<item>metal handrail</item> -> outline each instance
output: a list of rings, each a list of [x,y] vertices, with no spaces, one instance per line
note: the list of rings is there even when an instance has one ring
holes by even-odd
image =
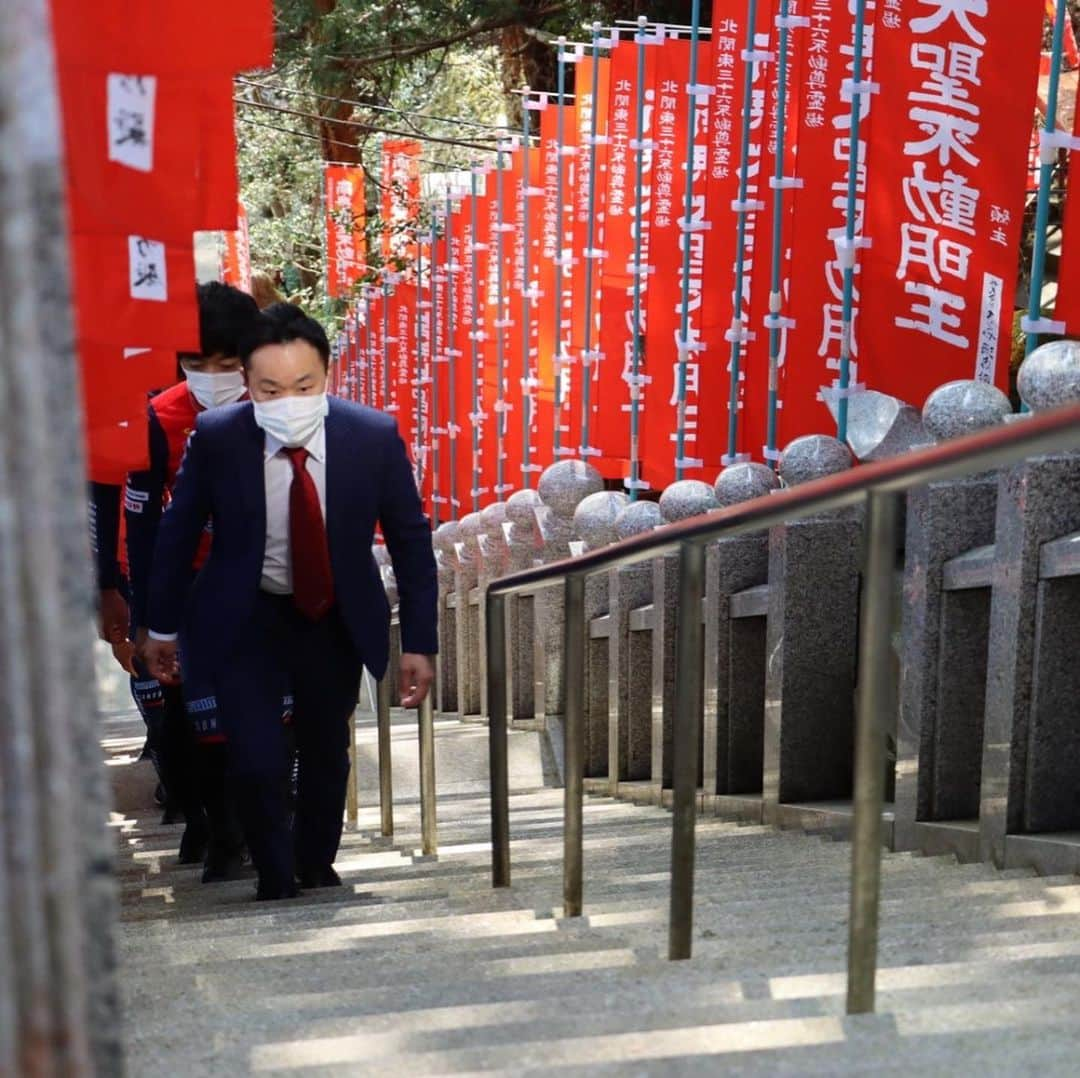
[[[866,547],[860,615],[847,1003],[849,1013],[873,1011],[876,970],[886,719],[893,711],[894,687],[889,667],[893,596],[892,577],[903,495],[916,486],[1008,465],[1038,453],[1080,448],[1080,405],[1073,405],[811,482],[664,527],[585,554],[505,576],[490,583],[485,593],[493,886],[511,885],[507,713],[506,597],[563,583],[565,591],[564,657],[566,662],[564,872],[564,910],[568,918],[582,913],[583,856],[585,580],[589,575],[679,552],[679,610],[700,611],[704,589],[704,546],[717,539],[752,532],[824,511],[866,504]],[[673,826],[669,939],[669,958],[684,959],[691,955],[699,723],[701,719],[701,617],[679,617],[677,626],[673,753]]]
[[[435,857],[438,851],[437,830],[433,687],[418,709],[418,736],[422,854]],[[376,699],[377,746],[379,782],[380,830],[382,837],[391,838],[394,834],[391,723],[391,672],[377,682]],[[355,829],[358,822],[357,766],[355,744],[355,711],[350,717],[349,776],[347,790],[346,818],[351,828]]]

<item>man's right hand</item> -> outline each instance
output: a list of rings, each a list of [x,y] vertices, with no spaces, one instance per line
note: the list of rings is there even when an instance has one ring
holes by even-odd
[[[176,685],[181,683],[178,654],[178,645],[175,640],[165,641],[148,638],[143,646],[141,656],[150,676],[165,685]]]

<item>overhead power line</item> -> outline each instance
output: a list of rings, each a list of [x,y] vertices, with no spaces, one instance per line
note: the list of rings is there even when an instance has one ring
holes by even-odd
[[[385,128],[361,121],[340,120],[305,111],[251,101],[243,98],[234,98],[235,102],[240,105],[261,110],[312,120],[318,122],[358,128],[373,134],[380,134],[403,138],[461,147],[492,153],[493,145],[497,140],[493,139],[487,143],[464,140]]]
[[[259,89],[295,96],[306,96],[368,110],[389,113],[413,120],[428,121],[469,127],[497,132],[505,132],[507,128],[492,124],[467,119],[436,116],[414,110],[407,110],[396,107],[362,102],[351,99],[309,90],[295,89],[258,83],[246,78],[238,77],[235,81],[239,84]]]

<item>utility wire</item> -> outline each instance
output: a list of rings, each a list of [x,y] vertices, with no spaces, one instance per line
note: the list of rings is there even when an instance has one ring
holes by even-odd
[[[263,90],[296,96],[306,96],[352,106],[356,108],[391,113],[405,118],[465,126],[498,132],[503,132],[509,129],[497,125],[465,119],[436,116],[413,110],[407,110],[395,107],[366,103],[338,96],[307,90],[265,85],[239,76],[235,81],[240,84]]]
[[[408,139],[412,138],[434,143],[468,148],[490,153],[494,147],[480,142],[454,139],[447,137],[428,135],[417,132],[407,132],[379,127],[361,121],[341,120],[304,111],[250,101],[242,98],[233,98],[236,104],[263,110],[312,120],[322,123],[337,124],[345,126],[360,128],[369,133],[389,135]]]

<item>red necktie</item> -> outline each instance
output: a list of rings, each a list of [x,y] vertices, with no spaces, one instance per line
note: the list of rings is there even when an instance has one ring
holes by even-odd
[[[290,459],[293,469],[293,477],[289,494],[289,517],[293,590],[293,603],[303,615],[314,622],[321,619],[334,604],[334,586],[326,530],[316,485],[305,464],[310,453],[302,447],[286,447],[284,451]]]

